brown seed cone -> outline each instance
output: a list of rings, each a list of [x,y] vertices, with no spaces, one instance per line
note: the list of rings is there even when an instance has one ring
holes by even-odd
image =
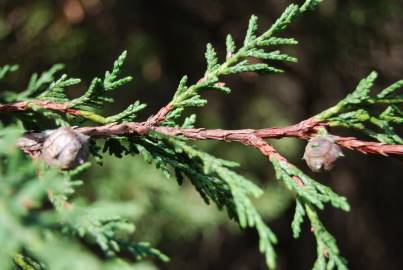
[[[315,172],[319,172],[323,167],[326,171],[332,169],[334,163],[339,157],[343,156],[342,150],[329,135],[319,135],[312,138],[308,143],[305,149],[305,152],[303,158],[307,163],[311,170]]]
[[[72,169],[81,164],[85,162],[88,158],[89,152],[88,139],[89,137],[82,134],[76,131],[70,127],[62,127],[51,132],[50,134],[44,142],[43,145],[41,157],[48,165],[55,166],[61,169],[65,170]]]

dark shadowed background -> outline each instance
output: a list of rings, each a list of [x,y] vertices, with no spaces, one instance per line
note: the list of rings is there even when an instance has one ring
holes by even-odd
[[[212,42],[223,58],[226,34],[231,33],[238,43],[242,41],[250,14],[258,15],[261,29],[268,27],[291,1],[269,0],[250,1],[232,0],[217,1],[209,0],[202,1],[86,0],[1,0],[0,5],[0,64],[20,64],[20,71],[10,79],[4,87],[24,90],[33,72],[41,72],[57,62],[66,64],[65,72],[71,76],[81,78],[83,83],[69,92],[73,97],[84,91],[94,76],[102,76],[121,52],[127,48],[129,54],[125,72],[135,77],[131,85],[115,92],[116,103],[105,109],[105,115],[120,111],[135,100],[140,99],[149,105],[139,120],[145,119],[169,101],[181,77],[187,73],[194,83],[205,71],[204,50],[207,42]],[[286,74],[258,76],[248,74],[225,79],[234,92],[228,96],[208,92],[209,104],[203,109],[195,111],[199,116],[196,127],[236,129],[241,128],[258,128],[293,124],[309,117],[332,105],[354,88],[358,81],[372,70],[378,71],[380,75],[375,88],[379,89],[403,77],[403,2],[399,0],[325,0],[318,10],[301,16],[284,35],[295,37],[301,44],[284,50],[299,58],[299,63],[285,66]],[[136,223],[138,239],[152,242],[171,257],[171,263],[152,262],[138,265],[139,269],[232,269],[264,269],[264,259],[258,252],[257,239],[253,231],[242,232],[213,206],[206,206],[190,186],[178,187],[173,179],[167,180],[158,172],[134,158],[119,160],[106,158],[103,166],[96,165],[85,177],[86,184],[80,190],[81,197],[90,201],[104,198],[122,200],[137,206],[132,219]],[[339,161],[332,171],[314,176],[348,198],[352,207],[351,214],[328,208],[322,214],[323,222],[335,236],[343,254],[348,260],[351,269],[403,269],[403,217],[403,175],[401,159],[370,156],[345,151],[346,157]],[[237,145],[204,141],[198,145],[218,156],[238,161],[242,164],[240,171],[264,187],[268,194],[255,202],[280,240],[277,246],[279,269],[310,269],[315,259],[315,243],[306,223],[301,239],[293,240],[290,226],[293,212],[291,196],[277,185],[270,163],[253,150]],[[273,142],[287,158],[308,172],[307,166],[301,160],[304,143],[296,140],[287,139]]]

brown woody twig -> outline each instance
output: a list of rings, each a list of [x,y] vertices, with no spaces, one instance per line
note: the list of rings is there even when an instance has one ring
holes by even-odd
[[[229,130],[215,129],[193,128],[179,128],[158,126],[164,120],[167,114],[172,110],[172,106],[169,104],[162,108],[154,115],[144,122],[129,122],[117,124],[116,123],[91,127],[80,127],[75,130],[91,137],[132,136],[132,135],[143,136],[152,131],[169,136],[183,136],[189,139],[196,140],[217,140],[231,142],[237,142],[257,148],[265,155],[270,158],[276,151],[271,145],[264,141],[264,139],[274,138],[293,137],[305,140],[308,140],[316,134],[319,127],[327,127],[327,122],[319,121],[313,117],[291,126],[278,128],[250,129]],[[332,136],[340,146],[366,154],[397,155],[403,155],[403,145],[399,145],[387,144],[369,141],[362,141],[352,137]],[[13,112],[29,110],[32,105],[45,109],[67,114],[78,115],[82,114],[80,110],[69,108],[69,103],[58,103],[36,100],[4,104],[0,104],[0,112]]]
[[[256,147],[258,141],[271,138],[295,137],[301,139],[308,140],[316,134],[316,130],[320,127],[326,127],[326,122],[322,122],[316,121],[313,117],[296,125],[280,128],[251,129],[229,130],[215,129],[193,128],[181,128],[157,126],[149,126],[147,122],[138,123],[134,122],[118,124],[112,124],[94,127],[81,127],[76,130],[91,137],[105,137],[131,135],[147,135],[151,130],[168,136],[183,136],[189,139],[196,140],[217,140],[231,142],[239,142],[245,145],[250,145],[259,149],[262,153],[267,152],[260,149],[262,148]],[[364,141],[359,140],[353,137],[348,137],[332,136],[340,146],[366,154],[377,154],[386,155],[390,154],[397,155],[403,155],[403,145],[399,145],[385,144],[376,142]]]

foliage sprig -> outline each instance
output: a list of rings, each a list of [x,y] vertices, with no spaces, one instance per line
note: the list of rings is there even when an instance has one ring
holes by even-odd
[[[178,123],[186,108],[206,106],[207,101],[201,96],[202,90],[211,89],[230,94],[231,88],[221,81],[223,76],[247,72],[270,73],[282,73],[276,62],[297,62],[297,59],[271,47],[282,45],[298,45],[296,39],[280,37],[280,33],[301,14],[316,7],[322,1],[308,0],[301,5],[291,4],[267,30],[259,35],[256,15],[250,18],[245,37],[239,49],[231,35],[226,36],[226,58],[221,62],[212,44],[208,44],[205,52],[206,70],[202,78],[192,85],[186,75],[182,77],[171,101],[158,112],[143,122],[134,122],[138,112],[146,107],[138,100],[117,115],[103,116],[99,114],[100,107],[113,101],[109,96],[110,92],[130,82],[132,76],[120,77],[127,53],[123,52],[115,62],[111,71],[107,71],[103,78],[94,78],[84,94],[71,100],[66,93],[66,88],[76,85],[80,80],[63,75],[57,79],[56,74],[63,66],[57,65],[39,75],[33,75],[26,89],[18,94],[5,94],[2,98],[8,103],[0,104],[0,112],[24,112],[15,114],[15,122],[27,124],[26,114],[36,113],[54,120],[54,126],[75,126],[74,131],[89,136],[92,154],[101,157],[107,153],[121,159],[124,155],[139,155],[148,163],[152,163],[168,177],[174,177],[180,186],[187,178],[207,204],[213,203],[243,228],[255,228],[259,237],[259,250],[264,254],[269,268],[276,268],[274,244],[278,243],[276,237],[254,205],[254,199],[262,195],[263,191],[252,181],[237,173],[238,164],[215,157],[191,145],[190,140],[216,140],[235,142],[254,147],[267,157],[273,166],[276,176],[294,195],[296,203],[294,219],[291,225],[293,236],[298,239],[305,217],[309,219],[317,244],[317,260],[313,269],[347,269],[346,261],[340,254],[334,238],[325,228],[316,210],[323,210],[326,204],[346,211],[350,209],[346,199],[293,165],[264,140],[270,138],[296,137],[307,141],[317,135],[320,129],[335,127],[355,128],[362,131],[379,142],[361,141],[351,137],[342,137],[331,135],[335,144],[366,153],[403,155],[402,140],[392,126],[403,123],[403,115],[400,106],[403,101],[402,96],[396,93],[403,85],[402,80],[372,96],[370,90],[377,76],[374,72],[360,82],[355,90],[334,106],[311,118],[289,127],[254,130],[210,130],[194,128],[196,116],[191,114],[182,123]],[[75,188],[84,182],[74,180],[78,173],[90,165],[86,163],[70,172],[61,172],[55,169],[46,170],[42,162],[37,168],[14,148],[16,137],[23,136],[21,130],[11,125],[0,130],[0,173],[4,181],[0,181],[0,211],[4,220],[0,225],[0,242],[6,243],[0,254],[0,269],[8,269],[13,265],[22,269],[46,269],[49,265],[56,269],[106,269],[118,266],[116,258],[122,258],[128,266],[132,261],[150,256],[166,261],[168,257],[145,242],[133,241],[134,225],[118,212],[121,206],[115,204],[114,215],[104,209],[100,212],[95,206],[73,201]],[[31,136],[28,144],[18,145],[27,153],[41,160],[41,147],[49,131],[40,130],[35,136]],[[111,264],[104,264],[85,247],[97,247]],[[55,259],[61,255],[77,258],[75,262],[67,266]],[[17,67],[6,66],[0,69],[0,79]],[[373,107],[386,106],[382,112],[377,114]],[[83,120],[92,122],[93,126],[83,126]],[[52,252],[45,253],[50,247]],[[104,140],[96,142],[99,137]]]

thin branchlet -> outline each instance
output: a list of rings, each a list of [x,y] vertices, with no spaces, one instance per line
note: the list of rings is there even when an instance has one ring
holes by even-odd
[[[230,94],[231,88],[221,81],[224,76],[246,72],[271,73],[284,72],[275,65],[278,61],[294,63],[297,59],[278,50],[272,50],[272,46],[299,44],[295,39],[277,36],[284,30],[301,14],[316,7],[321,0],[307,0],[300,6],[292,3],[267,30],[258,34],[257,16],[251,16],[243,42],[239,46],[230,34],[226,39],[226,54],[222,63],[212,44],[208,44],[205,54],[206,60],[206,70],[203,77],[191,85],[187,76],[183,76],[172,99],[156,113],[143,122],[136,122],[136,114],[146,107],[138,100],[116,115],[104,116],[99,113],[102,106],[113,101],[109,93],[130,82],[131,76],[121,77],[123,65],[128,53],[124,51],[114,63],[112,69],[100,77],[94,78],[83,95],[70,100],[65,93],[65,89],[76,84],[81,80],[63,75],[57,79],[56,73],[62,69],[62,65],[57,65],[39,75],[33,75],[25,91],[4,99],[9,103],[0,104],[0,113],[9,113],[17,118],[25,114],[40,114],[52,120],[58,128],[54,131],[27,132],[17,141],[17,146],[36,159],[43,159],[48,164],[71,170],[61,173],[51,169],[43,169],[42,181],[35,182],[35,195],[30,194],[32,187],[22,190],[17,197],[17,213],[24,213],[38,207],[31,198],[49,198],[57,214],[56,223],[46,225],[59,228],[73,236],[95,243],[107,256],[119,256],[119,252],[127,252],[141,259],[152,256],[168,261],[164,254],[144,243],[120,240],[120,234],[131,235],[134,229],[132,224],[123,219],[115,217],[99,217],[89,209],[78,207],[67,200],[81,182],[70,180],[89,165],[85,161],[89,152],[100,157],[106,152],[119,158],[128,155],[139,154],[146,162],[155,164],[168,177],[175,176],[180,185],[187,177],[194,186],[206,203],[214,202],[220,210],[224,210],[243,228],[254,228],[258,233],[260,250],[265,256],[268,267],[275,268],[275,251],[276,237],[252,202],[252,198],[261,196],[262,190],[251,181],[240,175],[234,169],[238,164],[211,156],[191,145],[189,140],[211,140],[240,143],[258,150],[272,165],[278,179],[295,195],[296,207],[292,228],[293,235],[297,238],[301,233],[301,225],[306,218],[310,221],[317,244],[318,257],[313,269],[347,269],[345,258],[341,256],[335,240],[320,220],[317,211],[324,209],[326,203],[347,212],[350,208],[346,198],[335,193],[328,187],[316,181],[286,159],[265,139],[291,137],[309,141],[305,158],[314,170],[322,168],[330,169],[341,152],[339,146],[367,154],[392,155],[403,155],[403,140],[395,130],[395,126],[403,124],[402,95],[397,93],[403,84],[401,80],[375,94],[371,93],[378,73],[372,72],[358,83],[357,88],[335,105],[312,117],[290,126],[232,130],[195,128],[195,115],[188,116],[182,124],[177,121],[186,112],[186,108],[205,106],[207,102],[201,95],[206,88]],[[369,141],[328,133],[333,126],[358,130],[373,140]],[[20,267],[36,263],[30,258],[17,254],[13,262]],[[0,79],[17,70],[17,66],[4,66],[0,71]],[[38,249],[35,255],[47,262],[53,261]],[[97,138],[104,142],[103,149],[97,145]],[[77,128],[60,127],[78,124]],[[60,135],[59,130],[68,132]],[[29,239],[37,239],[35,234]]]

